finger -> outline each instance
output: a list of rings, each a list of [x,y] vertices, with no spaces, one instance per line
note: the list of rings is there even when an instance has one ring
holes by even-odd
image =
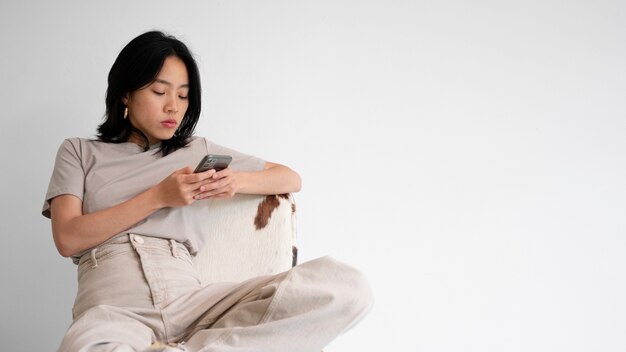
[[[219,193],[213,196],[215,198],[229,198],[234,196],[235,192],[231,190],[227,191],[224,192],[220,193]]]
[[[226,188],[217,188],[215,189],[210,190],[201,193],[201,197],[204,198],[216,196],[220,194],[228,192]]]
[[[195,200],[199,200],[218,196],[225,193],[223,189],[215,189],[207,191],[202,191],[195,196],[194,197]]]
[[[212,169],[211,169],[209,170],[208,170],[198,174],[199,177],[199,181],[211,179],[214,174],[216,171]]]
[[[215,182],[210,182],[204,183],[197,188],[197,192],[201,193],[208,192],[213,192],[219,189],[224,186],[221,186],[214,181]]]
[[[209,178],[215,174],[217,170],[211,169],[208,170],[198,174],[205,176],[205,178]]]
[[[213,179],[220,179],[228,176],[232,174],[232,170],[230,168],[226,168],[222,170],[221,170],[213,175]]]
[[[229,187],[229,186],[232,182],[232,178],[228,177],[213,181],[210,185],[206,185],[207,189],[221,189]]]
[[[209,170],[204,172],[198,173],[193,173],[185,176],[184,182],[188,183],[193,184],[204,181],[204,180],[211,179],[211,177],[215,172],[215,170]]]

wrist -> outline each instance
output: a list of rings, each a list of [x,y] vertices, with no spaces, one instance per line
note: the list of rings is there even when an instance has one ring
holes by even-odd
[[[235,174],[234,173],[235,179],[235,193],[246,193],[249,188],[250,184],[250,173],[248,172],[239,172]]]
[[[163,197],[160,197],[159,185],[155,185],[144,192],[143,196],[145,196],[146,197],[145,202],[146,200],[146,204],[150,204],[152,209],[150,210],[158,210],[162,208],[166,207],[166,205],[162,198]]]

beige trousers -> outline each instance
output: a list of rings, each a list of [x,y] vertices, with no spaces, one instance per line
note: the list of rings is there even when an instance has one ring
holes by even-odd
[[[174,241],[129,234],[113,239],[81,257],[78,267],[78,291],[73,310],[74,319],[59,348],[60,352],[113,351],[143,351],[156,341],[173,346],[172,351],[247,351],[254,352],[319,351],[333,339],[361,319],[371,307],[373,297],[367,281],[355,269],[327,257],[301,264],[286,272],[275,275],[255,278],[241,283],[221,283],[202,286],[196,276],[186,247]]]

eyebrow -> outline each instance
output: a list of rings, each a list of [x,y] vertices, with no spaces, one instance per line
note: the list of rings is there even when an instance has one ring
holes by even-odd
[[[162,79],[156,79],[155,82],[164,84],[169,86],[173,86],[174,85],[170,82]],[[177,88],[189,88],[189,84],[182,84],[184,85],[181,85]]]

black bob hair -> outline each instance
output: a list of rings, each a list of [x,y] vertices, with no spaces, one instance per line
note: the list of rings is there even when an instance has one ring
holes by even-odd
[[[201,88],[199,72],[196,62],[186,45],[174,37],[158,31],[151,31],[140,35],[133,39],[122,49],[110,70],[108,77],[108,87],[106,93],[106,113],[104,122],[98,126],[98,139],[104,142],[113,143],[120,143],[127,142],[130,136],[135,132],[145,140],[145,151],[149,151],[149,144],[147,136],[132,125],[129,120],[124,118],[125,105],[121,99],[129,94],[154,82],[163,65],[166,58],[172,56],[180,58],[185,64],[188,74],[189,81],[188,106],[182,121],[175,135],[168,140],[163,140],[158,151],[164,156],[184,147],[188,144],[193,133],[201,112]]]

